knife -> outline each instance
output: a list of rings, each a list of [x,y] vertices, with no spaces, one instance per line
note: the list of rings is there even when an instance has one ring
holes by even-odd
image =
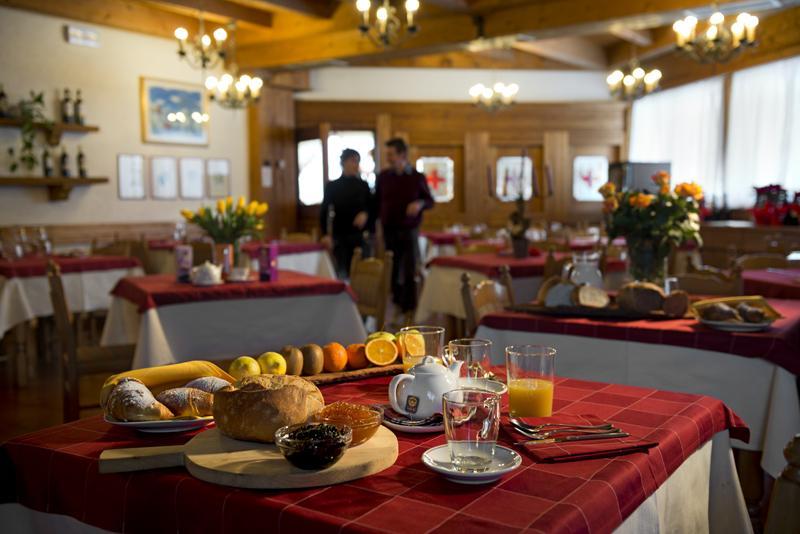
[[[603,439],[618,438],[630,437],[630,434],[623,432],[608,432],[610,433],[567,436],[535,440],[528,440],[516,442],[515,445],[536,445],[568,442]]]

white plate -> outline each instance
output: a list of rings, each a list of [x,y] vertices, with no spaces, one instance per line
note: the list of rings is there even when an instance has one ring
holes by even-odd
[[[471,379],[466,377],[459,377],[459,384],[461,388],[470,388],[481,389],[501,395],[506,393],[508,389],[505,383],[500,382],[500,381],[482,378]]]
[[[481,472],[466,472],[458,471],[452,464],[449,450],[447,445],[441,445],[427,450],[423,453],[421,458],[424,464],[433,471],[443,475],[449,480],[456,483],[473,485],[493,483],[506,474],[518,469],[522,462],[521,456],[516,452],[506,447],[496,445],[494,458],[488,470]]]
[[[703,319],[699,319],[699,322],[714,329],[730,332],[756,332],[765,330],[771,327],[772,322],[758,323],[735,322],[721,321],[712,321]]]
[[[407,426],[394,423],[388,420],[384,419],[383,424],[389,428],[396,431],[414,434],[444,432],[444,428],[443,424],[433,425]]]
[[[184,432],[197,429],[202,428],[213,422],[213,416],[189,419],[170,419],[149,421],[131,422],[124,422],[113,419],[105,415],[104,420],[108,423],[116,426],[132,428],[142,432],[151,433],[171,433]]]

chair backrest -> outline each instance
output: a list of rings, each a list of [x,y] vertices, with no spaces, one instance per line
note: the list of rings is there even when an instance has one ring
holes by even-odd
[[[564,267],[570,260],[569,256],[565,256],[560,259],[555,259],[554,248],[552,247],[548,250],[544,266],[543,281],[553,276],[561,276]]]
[[[800,532],[800,507],[797,506],[800,501],[800,434],[796,434],[784,449],[784,455],[788,462],[780,477],[776,480],[772,491],[766,523],[764,530],[765,534],[776,534],[794,532]]]
[[[464,245],[463,240],[460,235],[455,238],[455,247],[457,255],[467,254],[490,253],[496,253],[498,248],[494,245],[489,243],[472,243],[468,245]]]
[[[350,268],[350,285],[358,298],[357,307],[362,316],[375,316],[378,330],[383,330],[391,283],[393,255],[391,251],[386,251],[383,259],[362,257],[362,249],[358,246],[354,251]]]
[[[65,295],[59,266],[51,260],[47,267],[47,276],[50,289],[50,294],[54,317],[61,348],[60,357],[62,368],[63,411],[64,421],[76,420],[79,416],[78,371],[77,350],[74,332],[72,326],[72,316],[69,310]]]
[[[484,280],[480,282],[473,288],[471,284],[471,276],[465,272],[461,275],[461,295],[466,317],[466,330],[469,335],[474,334],[480,320],[486,314],[495,311],[499,311],[514,303],[511,274],[507,265],[500,268],[500,280]]]
[[[282,241],[299,243],[318,242],[318,232],[316,228],[312,228],[311,233],[295,232],[288,232],[286,228],[282,228],[280,237]]]
[[[213,262],[213,244],[205,241],[194,241],[190,243],[192,250],[192,258],[193,266],[200,265],[206,262]]]
[[[709,295],[732,296],[741,295],[743,292],[741,273],[735,270],[731,275],[709,273],[690,273],[677,276],[678,284],[678,288],[686,291],[690,294],[701,295]]]
[[[93,239],[91,245],[91,255],[112,256],[131,256],[131,241],[124,241],[116,240],[104,245],[99,245],[97,239]]]
[[[777,268],[784,269],[789,267],[789,262],[785,255],[776,253],[766,253],[762,254],[750,254],[741,256],[734,261],[734,266],[742,270],[755,270],[771,268]]]

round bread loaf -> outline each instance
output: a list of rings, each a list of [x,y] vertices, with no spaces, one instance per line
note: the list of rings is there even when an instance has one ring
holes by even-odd
[[[313,415],[324,407],[324,399],[319,389],[312,383],[299,377],[286,375],[260,375],[244,377],[233,387],[223,389],[214,393],[213,414],[217,427],[224,435],[236,439],[269,443],[273,442],[275,432],[283,426],[304,423]]]
[[[623,286],[619,291],[617,295],[616,301],[620,308],[633,313],[646,314],[662,310],[662,308],[665,296],[663,290],[657,285],[647,282],[632,282]]]

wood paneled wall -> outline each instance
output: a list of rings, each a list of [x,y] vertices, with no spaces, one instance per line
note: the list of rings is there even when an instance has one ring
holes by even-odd
[[[450,156],[455,162],[455,198],[451,203],[437,205],[425,218],[425,228],[438,228],[456,222],[469,224],[486,223],[492,226],[502,226],[513,209],[513,203],[502,203],[489,194],[488,167],[494,176],[497,157],[520,154],[524,148],[534,162],[540,190],[546,196],[544,165],[549,165],[553,172],[554,186],[553,195],[531,200],[529,207],[535,218],[571,222],[600,219],[600,203],[576,203],[572,197],[572,159],[579,154],[604,154],[613,162],[627,153],[626,104],[615,102],[520,104],[491,114],[469,104],[451,103],[382,103],[297,101],[295,107],[296,127],[305,131],[317,129],[324,123],[334,130],[355,129],[376,131],[378,166],[382,167],[383,143],[391,136],[405,137],[410,145],[411,161],[420,156]],[[299,225],[306,228],[317,222],[310,210],[304,210]]]

